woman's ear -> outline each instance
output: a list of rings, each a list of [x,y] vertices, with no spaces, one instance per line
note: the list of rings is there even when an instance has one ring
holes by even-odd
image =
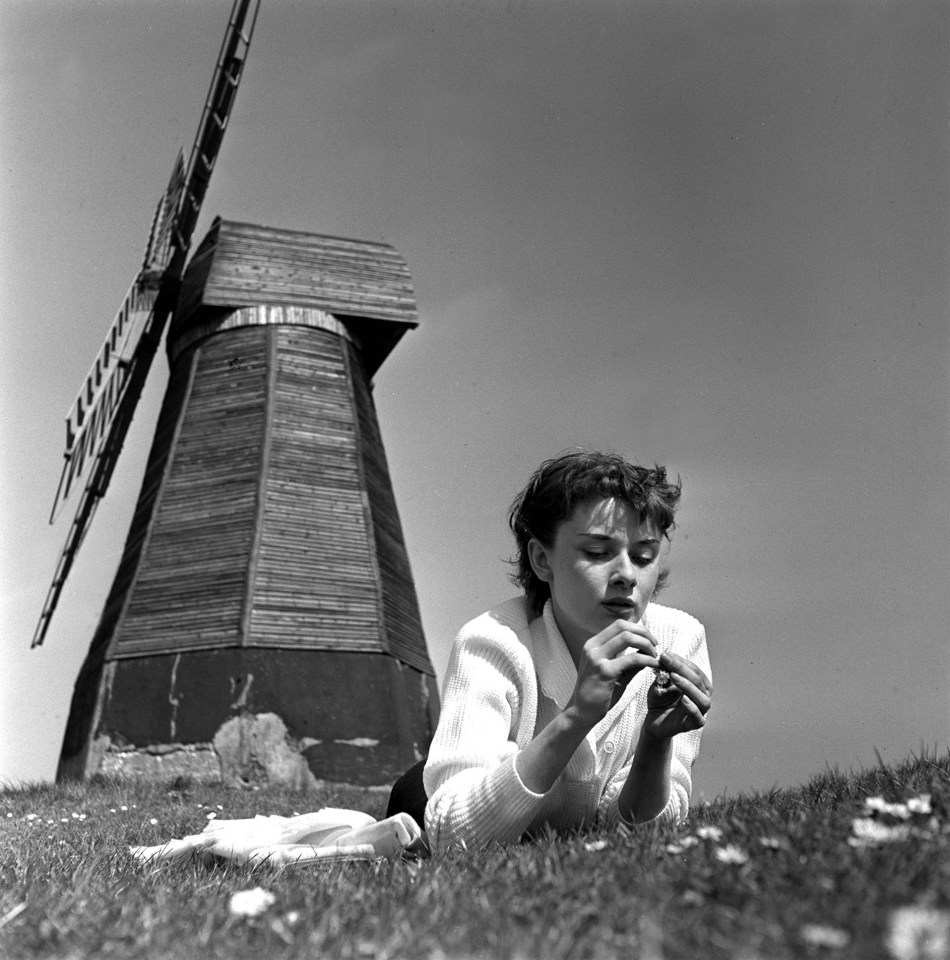
[[[528,558],[535,575],[543,582],[551,582],[553,578],[551,568],[546,549],[542,543],[536,538],[532,538],[527,544]]]

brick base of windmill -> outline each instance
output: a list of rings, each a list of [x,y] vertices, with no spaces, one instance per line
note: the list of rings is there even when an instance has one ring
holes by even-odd
[[[163,780],[184,776],[203,781],[222,781],[244,786],[277,784],[300,790],[327,780],[365,786],[390,786],[412,761],[423,756],[437,718],[438,700],[433,678],[391,659],[355,654],[324,655],[320,661],[320,677],[310,676],[307,654],[276,660],[262,651],[210,653],[189,665],[189,683],[176,687],[173,662],[168,658],[147,658],[110,664],[105,671],[101,727],[86,749],[60,765],[59,778],[83,778],[96,774]],[[349,719],[359,707],[352,698],[353,679],[374,705],[360,724],[360,736],[353,736]],[[147,688],[156,690],[155,677],[165,675],[168,696],[147,704],[135,695],[147,673]],[[310,708],[288,717],[288,704],[311,704]],[[414,745],[408,756],[406,744]]]

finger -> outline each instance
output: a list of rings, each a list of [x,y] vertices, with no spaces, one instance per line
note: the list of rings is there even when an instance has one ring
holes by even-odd
[[[669,709],[676,705],[683,697],[683,694],[676,686],[662,687],[655,684],[650,688],[648,696],[648,704],[651,709],[659,709],[664,710]]]
[[[702,691],[697,689],[687,681],[673,676],[674,688],[681,694],[684,707],[692,712],[694,707],[704,718],[711,708],[711,697]]]
[[[679,705],[687,715],[684,719],[684,723],[691,729],[702,728],[706,723],[706,712],[701,710],[699,706],[686,696],[682,697]]]
[[[636,674],[645,669],[658,667],[659,662],[655,655],[633,648],[629,648],[611,662],[619,668],[621,676],[628,682]]]
[[[703,671],[694,664],[684,658],[669,652],[663,652],[660,656],[661,668],[667,672],[670,685],[675,689],[691,699],[705,714],[711,706],[712,684]]]
[[[604,666],[615,679],[617,683],[627,683],[636,675],[645,669],[658,666],[659,660],[649,653],[633,647],[628,647],[612,659],[603,661]]]
[[[684,695],[682,702],[683,708],[689,712],[693,717],[701,717],[705,723],[711,704],[708,702],[704,703],[700,702],[699,703]]]
[[[653,641],[652,635],[648,629],[640,623],[624,620],[615,620],[588,641],[597,648],[603,646],[626,634],[640,635]]]
[[[619,619],[615,619],[598,633],[592,637],[592,641],[605,642],[616,635],[625,631],[635,631],[642,629],[640,624],[634,621]]]
[[[657,643],[648,630],[631,624],[629,627],[606,639],[600,645],[598,651],[604,657],[612,659],[630,649],[643,653],[653,659],[657,658]]]
[[[711,695],[688,680],[680,675],[675,674],[671,674],[671,681],[675,689],[679,691],[683,696],[698,707],[704,715],[708,712],[711,706]]]
[[[689,680],[697,687],[711,694],[712,690],[711,682],[704,672],[692,662],[678,655],[665,650],[659,657],[661,668],[670,672],[673,677],[678,676]]]

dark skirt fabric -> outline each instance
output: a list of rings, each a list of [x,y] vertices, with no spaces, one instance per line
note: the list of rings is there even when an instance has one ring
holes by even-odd
[[[387,818],[401,812],[408,813],[424,831],[425,828],[424,815],[427,802],[427,797],[423,782],[423,772],[426,760],[420,760],[398,779],[392,789],[386,813]]]

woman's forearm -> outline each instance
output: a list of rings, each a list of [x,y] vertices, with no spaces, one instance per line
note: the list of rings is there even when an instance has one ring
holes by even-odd
[[[536,793],[546,793],[554,784],[593,725],[580,717],[570,705],[552,720],[516,757],[515,768],[525,787]]]
[[[635,752],[632,767],[618,799],[620,814],[624,821],[636,823],[652,820],[661,813],[669,801],[672,752],[672,738],[657,739],[642,731]]]

